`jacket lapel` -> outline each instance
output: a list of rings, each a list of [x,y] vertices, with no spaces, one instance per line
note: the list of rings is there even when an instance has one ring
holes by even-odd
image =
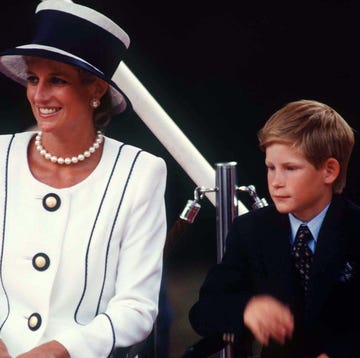
[[[265,238],[263,246],[263,253],[265,268],[268,274],[269,290],[278,297],[288,301],[293,294],[293,275],[290,251],[290,225],[287,215],[277,213],[269,222],[264,233]]]
[[[310,316],[316,312],[320,312],[320,307],[328,296],[330,290],[333,285],[339,278],[339,273],[344,263],[345,251],[345,234],[344,230],[345,226],[343,222],[345,213],[343,200],[335,197],[330,207],[320,230],[313,263],[309,289],[309,301],[308,312]]]

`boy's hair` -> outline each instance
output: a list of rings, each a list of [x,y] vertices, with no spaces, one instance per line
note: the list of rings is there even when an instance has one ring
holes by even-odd
[[[347,169],[354,143],[354,133],[352,129],[344,119],[333,109],[327,105],[313,100],[300,100],[289,103],[273,114],[258,133],[259,147],[264,151],[270,145],[274,143],[282,143],[289,144],[302,151],[306,159],[317,169],[329,158],[334,158],[340,163],[340,170],[338,178],[334,181],[333,188],[334,193],[341,193],[345,187],[346,181]]]

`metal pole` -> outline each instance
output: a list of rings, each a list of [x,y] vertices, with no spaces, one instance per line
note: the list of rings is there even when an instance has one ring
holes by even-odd
[[[217,239],[217,261],[220,262],[223,256],[225,249],[225,241],[231,224],[234,218],[237,214],[236,185],[236,162],[228,162],[226,163],[219,163],[215,164],[216,170],[216,185],[217,189],[216,194],[216,217]]]
[[[216,217],[217,239],[217,261],[220,262],[225,251],[226,242],[226,237],[227,235],[233,220],[237,214],[237,207],[236,188],[237,190],[236,181],[236,162],[229,162],[225,163],[218,163],[215,165],[216,169],[216,185],[217,189],[216,194]],[[233,358],[233,352],[232,345],[230,344],[220,352],[220,358]]]

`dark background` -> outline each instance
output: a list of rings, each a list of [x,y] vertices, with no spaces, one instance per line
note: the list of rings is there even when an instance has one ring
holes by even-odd
[[[185,0],[179,1],[109,0],[85,1],[77,2],[92,7],[109,16],[129,33],[132,41],[125,62],[212,166],[219,162],[237,161],[238,185],[255,185],[260,196],[268,198],[262,153],[257,148],[256,133],[272,113],[287,102],[299,99],[315,99],[329,104],[341,114],[355,130],[359,130],[360,107],[359,100],[359,24],[356,0],[318,0],[297,2],[287,1],[241,1]],[[166,254],[169,294],[174,313],[171,343],[171,355],[175,357],[194,338],[187,322],[186,311],[196,296],[203,274],[216,257],[216,230],[215,209],[208,200],[204,199],[197,220],[183,232],[171,237],[170,249]],[[132,143],[163,157],[168,164],[168,186],[166,195],[169,229],[173,227],[187,200],[192,198],[195,185],[173,158],[134,113],[126,119],[115,117],[107,134],[123,141]],[[0,27],[2,49],[25,43],[31,39],[35,7],[39,1],[21,0],[2,4]],[[7,133],[25,129],[32,124],[32,117],[25,99],[24,90],[1,75],[0,96],[1,133]],[[356,144],[349,171],[349,178],[346,194],[356,202],[360,201],[358,184],[359,174],[358,166],[359,150]],[[248,196],[241,194],[240,199],[248,205]],[[179,309],[179,301],[186,302]],[[194,280],[191,273],[196,273]]]

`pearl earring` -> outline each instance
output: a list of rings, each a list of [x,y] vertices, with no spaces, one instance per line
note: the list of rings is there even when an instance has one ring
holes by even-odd
[[[91,98],[90,105],[91,107],[95,109],[99,107],[101,103],[99,99],[95,98],[93,98],[92,100]]]

